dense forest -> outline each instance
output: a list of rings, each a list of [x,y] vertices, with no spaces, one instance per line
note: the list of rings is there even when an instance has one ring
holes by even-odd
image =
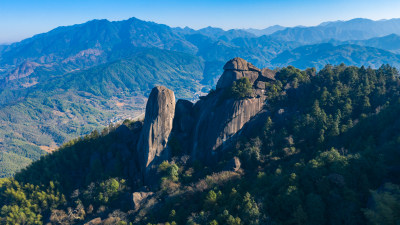
[[[276,70],[275,80],[266,84],[268,117],[260,130],[254,130],[250,135],[241,137],[233,147],[226,151],[218,165],[212,167],[203,162],[190,160],[188,153],[175,139],[168,142],[174,155],[171,161],[166,161],[158,166],[159,181],[157,186],[145,187],[132,178],[132,157],[130,149],[137,133],[137,124],[143,122],[126,120],[122,125],[112,125],[103,130],[66,143],[56,151],[42,157],[12,178],[0,179],[0,224],[208,224],[212,225],[223,224],[235,225],[248,224],[373,224],[395,225],[400,223],[400,85],[399,71],[387,64],[377,69],[341,65],[337,66],[327,65],[318,72],[313,68],[302,71],[291,66]],[[229,94],[224,98],[247,98],[252,88],[245,79],[233,84]],[[240,170],[224,170],[225,164],[235,156],[241,161]],[[135,193],[145,192],[149,194],[146,201],[135,203]]]

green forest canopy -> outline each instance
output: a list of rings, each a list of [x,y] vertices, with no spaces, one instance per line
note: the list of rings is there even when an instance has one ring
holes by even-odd
[[[335,66],[328,65],[318,72],[312,69],[302,71],[291,66],[278,70],[275,81],[266,84],[269,115],[262,130],[256,131],[251,138],[243,138],[226,153],[226,161],[235,155],[242,161],[242,170],[238,172],[219,172],[219,168],[210,168],[200,162],[185,163],[180,160],[162,163],[159,169],[161,177],[159,186],[153,190],[157,207],[149,208],[141,214],[134,212],[127,202],[127,194],[138,189],[129,172],[129,155],[124,155],[123,147],[115,148],[115,143],[129,147],[129,141],[122,138],[120,128],[110,127],[104,130],[67,143],[54,153],[44,156],[10,179],[2,179],[0,184],[1,222],[5,224],[40,224],[48,222],[55,224],[79,223],[98,217],[121,224],[155,224],[159,223],[182,224],[394,224],[400,223],[400,177],[399,173],[400,157],[400,82],[398,70],[386,65],[376,70],[343,65]],[[134,123],[127,121],[123,124],[134,134]],[[111,160],[115,163],[111,166],[106,162]]]

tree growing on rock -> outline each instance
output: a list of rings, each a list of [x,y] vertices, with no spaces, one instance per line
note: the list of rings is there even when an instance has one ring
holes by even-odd
[[[231,88],[231,94],[235,99],[239,99],[249,97],[251,97],[253,93],[252,85],[247,77],[243,77],[234,82]]]

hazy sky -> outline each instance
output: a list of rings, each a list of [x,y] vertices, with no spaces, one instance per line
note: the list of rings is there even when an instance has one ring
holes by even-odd
[[[305,25],[307,26],[316,25],[324,21],[343,20],[362,17],[376,20],[400,17],[400,0],[286,0],[107,0],[0,0],[0,43],[8,43],[18,41],[36,34],[48,31],[56,27],[81,23],[94,19],[124,20],[132,17],[164,24],[171,26],[187,26],[198,29],[208,26],[220,27],[225,29],[236,28],[264,28],[276,24],[287,26]]]

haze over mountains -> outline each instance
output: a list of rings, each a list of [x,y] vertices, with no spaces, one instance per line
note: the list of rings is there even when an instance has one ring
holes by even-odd
[[[380,37],[392,34],[400,34],[400,19],[396,19],[375,21],[359,18],[348,21],[326,22],[314,27],[296,27],[287,29],[273,33],[272,36],[287,41],[296,41],[304,43],[310,43],[321,42],[333,39],[342,41],[353,40],[361,40],[376,37]]]
[[[244,29],[246,31],[250,33],[252,33],[257,36],[268,35],[269,35],[278,31],[286,29],[287,28],[279,25],[273,25],[275,26],[271,26],[264,29],[256,29],[252,28]]]
[[[141,114],[148,94],[153,86],[165,85],[174,91],[178,98],[195,99],[214,87],[226,61],[232,58],[239,56],[261,68],[267,67],[272,68],[293,65],[301,69],[312,67],[320,69],[326,64],[337,64],[344,63],[349,65],[379,67],[383,64],[390,64],[400,68],[400,19],[377,21],[358,19],[347,21],[328,22],[314,27],[301,27],[287,28],[276,26],[260,30],[253,29],[225,31],[221,29],[209,27],[198,30],[187,28],[172,28],[168,26],[132,18],[128,20],[112,22],[105,20],[95,20],[82,24],[58,28],[11,45],[0,46],[0,141],[0,158],[1,162],[0,176],[10,176],[18,169],[37,159],[48,150],[53,149],[68,140],[127,117]]]

